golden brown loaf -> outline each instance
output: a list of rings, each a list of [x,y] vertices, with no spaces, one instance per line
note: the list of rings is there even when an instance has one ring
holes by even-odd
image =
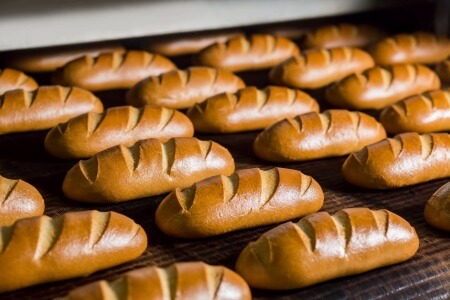
[[[344,178],[349,182],[355,185],[366,188],[379,189],[395,188],[412,185],[441,178],[450,177],[450,135],[446,133],[434,134],[403,133],[398,135],[393,138],[388,138],[368,146],[357,152],[353,153],[348,157],[343,166],[342,171]]]
[[[7,91],[18,89],[22,89],[26,91],[32,91],[38,89],[38,84],[34,79],[20,71],[12,69],[5,68],[5,69],[0,70],[0,95],[4,94]]]
[[[192,67],[185,70],[177,70],[144,79],[131,88],[126,95],[127,102],[135,106],[140,106],[148,104],[165,107],[179,109],[187,108],[195,104],[203,101],[207,98],[214,95],[225,92],[235,92],[239,89],[245,87],[245,83],[238,76],[226,71],[204,67]]]
[[[436,191],[427,202],[424,211],[424,217],[427,223],[436,228],[446,231],[450,231],[450,181]]]
[[[155,216],[158,227],[165,233],[172,236],[183,238],[200,238],[218,235],[233,231],[282,222],[316,212],[323,206],[324,195],[320,186],[314,179],[296,170],[277,168],[266,170],[253,168],[238,171],[229,176],[215,176],[196,183],[189,188],[177,189],[169,194],[158,207]]]
[[[272,83],[282,85],[286,85],[291,87],[313,89],[323,87],[341,79],[355,72],[361,72],[374,66],[374,62],[370,55],[362,50],[355,48],[341,47],[343,48],[325,49],[314,49],[304,52],[300,55],[291,58],[280,64],[272,69],[269,76]]]
[[[16,220],[29,217],[42,215],[45,207],[44,200],[39,192],[30,184],[21,180],[13,180],[0,176],[0,226],[5,226],[13,224]]]
[[[0,97],[0,134],[41,130],[50,128],[60,123],[65,122],[72,118],[88,112],[94,112],[99,113],[103,111],[103,106],[100,100],[91,93],[85,90],[75,87],[71,88],[58,86],[41,86],[35,91],[29,92],[22,90],[15,90],[7,92]]]
[[[417,32],[412,34],[400,34],[384,39],[373,46],[370,51],[376,63],[382,65],[387,65],[408,63],[427,64],[433,64],[441,61],[447,58],[450,54],[450,40],[445,37],[438,37],[432,34],[423,32]]]
[[[201,51],[196,58],[199,64],[203,65],[237,72],[242,71],[265,69],[272,67],[278,64],[292,56],[299,54],[299,50],[295,43],[285,38],[261,34],[255,34],[247,38],[243,36],[241,36],[230,39],[225,43],[217,43],[210,46]]]
[[[381,109],[402,99],[413,95],[440,88],[440,81],[437,75],[427,67],[420,65],[406,65],[395,65],[384,68],[378,66],[370,69],[361,74],[354,74],[347,77],[327,89],[325,95],[327,101],[337,107],[360,110],[361,109]]]
[[[386,210],[378,210],[374,211],[367,208],[351,208],[341,210],[333,215],[326,212],[319,212],[305,217],[297,223],[288,222],[265,233],[255,242],[250,243],[241,253],[236,264],[236,270],[247,282],[251,287],[276,290],[296,289],[332,279],[361,273],[377,268],[402,262],[412,257],[417,251],[419,244],[419,239],[414,229],[407,221],[395,214]]]
[[[132,220],[123,215],[113,212],[84,211],[67,213],[61,217],[54,219],[45,216],[35,217],[19,220],[11,226],[0,227],[0,278],[0,293],[30,286],[36,284],[89,275],[97,271],[124,263],[136,258],[144,252],[147,246],[147,237],[145,231]]]
[[[153,41],[145,47],[148,51],[160,54],[166,56],[176,56],[192,54],[196,54],[201,50],[215,43],[225,43],[228,39],[243,35],[243,33],[239,31],[215,31],[217,32],[197,33],[192,33],[179,36],[164,37]]]
[[[163,142],[173,137],[192,137],[194,132],[193,126],[190,120],[185,115],[180,112],[169,109],[158,107],[147,106],[140,108],[136,108],[128,106],[110,108],[103,113],[88,113],[72,119],[65,123],[62,123],[50,130],[45,139],[45,147],[50,154],[56,157],[65,159],[90,157],[99,152],[108,148],[118,145],[131,145],[140,140],[151,138],[157,138]]]
[[[114,52],[125,52],[125,48],[121,45],[108,43],[106,44],[73,45],[60,47],[55,47],[43,49],[19,51],[13,54],[5,56],[5,65],[27,72],[36,73],[53,71],[63,66],[70,61],[86,55],[92,56],[96,56],[101,53]]]
[[[148,267],[138,269],[125,273],[114,281],[108,282],[104,280],[95,282],[72,290],[67,296],[58,300],[106,300],[115,299],[119,300],[134,299],[175,299],[180,300],[184,299],[227,300],[237,299],[242,300],[251,300],[251,293],[247,284],[239,275],[225,267],[208,265],[202,262],[183,262],[181,263],[176,263],[166,268]]]
[[[119,202],[166,193],[177,188],[185,188],[200,180],[217,175],[229,175],[233,173],[235,167],[233,158],[227,149],[212,141],[201,141],[194,138],[173,138],[164,143],[156,139],[151,139],[140,141],[130,147],[118,146],[108,149],[97,154],[88,160],[83,160],[76,164],[67,174],[63,183],[63,192],[68,198],[79,201],[96,203]]]
[[[445,131],[450,131],[450,90],[435,90],[420,95],[416,95],[400,101],[387,107],[381,112],[380,121],[389,133],[396,134],[406,132],[414,132],[423,133]]]
[[[449,84],[450,82],[450,59],[447,59],[447,60],[440,62],[436,67],[436,71],[442,82]]]
[[[52,79],[54,83],[63,85],[76,86],[93,91],[97,91],[117,89],[128,89],[138,82],[149,76],[155,76],[176,69],[176,67],[171,61],[164,57],[157,54],[152,54],[145,51],[137,51],[131,50],[124,53],[122,52],[103,53],[95,57],[91,56],[85,56],[72,61],[54,73]]]
[[[382,125],[376,121],[373,117],[360,112],[350,112],[346,110],[327,110],[322,113],[314,112],[283,120],[267,128],[256,137],[253,147],[254,153],[260,158],[267,161],[282,162],[303,161],[328,157],[345,155],[361,149],[365,146],[376,142],[386,137],[386,133]]]
[[[223,132],[228,133],[262,129],[286,117],[292,117],[296,115],[313,111],[319,111],[319,105],[314,99],[304,92],[283,87],[270,86],[260,91],[255,87],[249,87],[239,90],[236,94],[225,93],[212,97],[188,110],[187,114],[193,123],[196,132],[203,132],[218,133]]]

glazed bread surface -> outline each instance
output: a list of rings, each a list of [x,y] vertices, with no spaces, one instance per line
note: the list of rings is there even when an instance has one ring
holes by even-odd
[[[83,211],[67,213],[57,219],[52,219],[46,216],[33,217],[16,221],[13,225],[0,227],[0,278],[0,292],[10,291],[46,282],[50,282],[89,275],[97,271],[121,264],[134,259],[141,255],[147,247],[147,237],[145,231],[132,220],[125,216],[114,212]]]
[[[341,47],[330,49],[314,49],[308,50],[283,62],[272,69],[269,76],[271,82],[280,85],[284,85],[296,88],[314,89],[323,87],[339,80],[347,76],[356,72],[361,72],[374,66],[374,62],[371,56],[364,51],[356,48]]]
[[[205,67],[192,67],[185,70],[176,70],[159,75],[150,77],[143,80],[138,83],[129,90],[126,96],[128,103],[135,106],[140,106],[148,104],[165,107],[179,109],[187,108],[195,104],[203,101],[207,98],[214,95],[225,92],[235,93],[238,89],[245,87],[245,84],[242,79],[232,73],[226,71]]]
[[[424,211],[424,217],[427,223],[436,228],[449,232],[450,230],[450,182],[447,182],[435,192],[427,202]]]
[[[332,279],[361,273],[377,268],[402,262],[412,257],[417,251],[419,244],[419,239],[414,229],[407,221],[395,214],[386,210],[378,210],[374,211],[367,208],[350,208],[341,210],[332,215],[326,212],[320,212],[304,217],[297,223],[288,222],[265,233],[255,242],[250,243],[240,254],[236,264],[236,270],[247,282],[252,287],[264,289],[279,290],[296,289]]]
[[[225,93],[214,96],[188,110],[187,115],[193,123],[196,132],[222,133],[226,133],[246,131],[262,129],[284,118],[313,111],[319,111],[319,105],[314,99],[304,92],[283,87],[270,86],[260,90],[255,87],[249,87],[239,90],[236,94]]]
[[[12,69],[6,68],[4,69],[0,69],[0,95],[1,95],[8,91],[18,89],[22,89],[26,91],[32,91],[37,89],[38,85],[36,81],[31,77],[20,71]]]
[[[369,115],[359,112],[352,112],[345,110],[328,110],[321,113],[314,112],[297,116],[293,118],[287,118],[267,128],[256,137],[253,147],[254,153],[260,158],[267,161],[280,162],[284,162],[303,161],[328,157],[345,155],[361,149],[365,146],[386,138],[386,133],[382,125]]]
[[[99,113],[103,111],[103,106],[100,100],[91,93],[85,90],[76,87],[46,86],[41,86],[35,91],[28,92],[23,90],[17,90],[9,91],[0,97],[0,134],[48,129],[60,123],[65,122],[74,117],[90,112]]]
[[[182,113],[174,110],[160,107],[147,106],[140,108],[136,108],[129,106],[111,108],[102,113],[88,113],[72,119],[65,123],[62,123],[50,130],[45,139],[45,149],[53,156],[64,159],[85,158],[90,157],[103,150],[118,145],[131,145],[140,140],[151,138],[157,138],[163,142],[173,137],[192,137],[194,132],[193,126],[190,120]]]
[[[352,184],[365,188],[376,189],[386,189],[407,186],[442,178],[450,177],[450,135],[446,133],[421,134],[415,133],[404,133],[398,135],[393,138],[388,138],[365,147],[360,151],[352,153],[346,160],[342,168],[342,172],[345,179]]]
[[[67,174],[63,183],[63,192],[68,198],[84,202],[103,203],[124,201],[166,193],[177,188],[185,188],[200,180],[217,175],[229,175],[233,173],[235,167],[233,158],[227,149],[212,141],[201,141],[195,138],[173,138],[163,143],[157,139],[142,140],[128,147],[117,146],[98,153],[90,159],[79,161]]]

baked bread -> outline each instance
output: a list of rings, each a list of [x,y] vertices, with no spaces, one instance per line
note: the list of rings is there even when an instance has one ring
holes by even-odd
[[[423,32],[418,32],[411,34],[400,34],[389,37],[375,44],[370,50],[370,52],[377,64],[382,65],[405,64],[403,63],[416,64],[432,64],[437,63],[447,58],[450,54],[450,39],[443,37],[439,37],[429,33]]]
[[[0,97],[0,134],[41,130],[51,128],[60,123],[65,122],[74,117],[89,112],[99,113],[103,111],[103,106],[100,100],[91,93],[85,90],[74,87],[71,88],[58,86],[41,86],[35,91],[29,92],[22,90],[17,90],[9,91]]]
[[[114,212],[83,211],[67,213],[60,217],[55,219],[44,216],[35,217],[19,220],[11,226],[0,227],[0,271],[0,293],[18,289],[46,282],[50,282],[89,275],[97,271],[121,264],[137,258],[144,252],[147,246],[147,237],[145,231],[132,220],[125,216]]]
[[[245,83],[237,76],[229,72],[205,67],[192,67],[185,70],[176,70],[156,76],[149,77],[139,82],[129,90],[126,96],[128,103],[135,106],[142,106],[147,104],[177,109],[184,109],[203,101],[207,98],[214,95],[225,92],[235,92],[239,89],[245,87]]]
[[[400,100],[413,95],[440,88],[440,81],[437,75],[427,67],[420,65],[413,65],[405,64],[403,65],[395,65],[384,68],[378,66],[370,69],[361,74],[353,74],[340,81],[326,90],[325,97],[328,102],[337,107],[357,110],[368,109],[381,109]]]
[[[58,300],[86,300],[129,299],[194,299],[217,300],[228,300],[232,299],[251,300],[251,293],[247,284],[239,275],[225,267],[208,265],[202,262],[183,262],[176,263],[166,268],[148,267],[137,269],[123,274],[116,280],[109,282],[104,280],[95,282],[72,290],[66,297],[57,299]]]
[[[8,226],[14,223],[16,220],[29,217],[42,215],[45,207],[44,200],[39,192],[33,186],[26,182],[21,180],[13,180],[0,176],[0,226]]]
[[[112,43],[103,43],[101,44],[73,45],[67,46],[19,51],[4,56],[4,64],[10,67],[18,69],[27,72],[34,73],[49,72],[54,71],[69,62],[83,56],[96,56],[102,53],[115,52],[125,52],[125,48],[121,45]]]
[[[363,71],[374,66],[373,60],[369,54],[360,49],[354,48],[341,47],[332,49],[312,49],[304,52],[300,55],[291,58],[278,65],[271,70],[269,76],[271,82],[280,85],[284,85],[296,88],[314,89],[323,87],[354,73]]]
[[[201,238],[218,235],[233,231],[282,222],[317,212],[323,205],[324,196],[321,187],[314,179],[296,170],[280,168],[274,168],[265,171],[257,168],[238,170],[230,176],[215,176],[196,183],[188,188],[175,190],[166,197],[159,206],[155,214],[156,224],[165,234],[181,238]]]
[[[442,82],[449,84],[450,84],[450,59],[447,59],[437,64],[436,69],[436,71],[438,75]]]
[[[276,37],[265,34],[255,34],[248,37],[241,36],[230,39],[225,43],[216,43],[204,49],[197,55],[196,60],[199,64],[235,72],[254,70],[267,69],[272,67],[282,62],[292,56],[299,54],[299,50],[295,43],[288,39],[280,37]]]
[[[352,112],[345,110],[327,110],[322,113],[314,112],[283,120],[267,128],[256,137],[253,147],[254,152],[256,156],[266,161],[279,162],[285,162],[302,161],[344,155],[357,151],[368,145],[376,142],[382,139],[386,138],[386,133],[382,125],[376,121],[373,117],[360,112]]]
[[[271,35],[277,37],[281,37],[293,40],[298,40],[302,38],[308,33],[309,29],[300,27],[297,26],[299,25],[288,25],[284,24],[278,25],[271,24],[267,25],[262,27],[264,28],[260,28],[256,31],[261,34],[266,34]]]
[[[45,148],[53,156],[64,159],[83,158],[90,157],[103,150],[118,145],[131,145],[140,140],[151,138],[157,138],[163,142],[173,137],[192,137],[194,132],[193,126],[191,122],[185,115],[180,112],[169,109],[158,107],[147,106],[140,108],[136,108],[129,106],[111,108],[102,113],[88,113],[72,119],[65,123],[62,123],[50,130],[45,139]]]
[[[423,133],[445,131],[450,131],[450,90],[436,90],[413,96],[400,101],[385,108],[380,115],[380,121],[389,133],[396,134],[406,132],[414,132]]]
[[[173,138],[164,143],[156,139],[151,139],[140,141],[130,147],[117,146],[101,152],[89,159],[80,161],[67,174],[63,183],[63,192],[68,198],[84,202],[101,203],[119,202],[166,193],[177,188],[185,188],[203,179],[217,175],[229,175],[233,173],[235,167],[233,158],[227,149],[212,141],[201,141],[194,138]]]
[[[402,133],[392,138],[386,139],[365,147],[361,150],[350,155],[344,163],[342,170],[343,176],[348,182],[361,187],[375,189],[383,189],[403,187],[446,177],[450,177],[450,138],[448,133],[435,134]]]
[[[194,33],[190,33],[176,36],[163,37],[152,41],[147,45],[143,46],[146,50],[166,56],[176,56],[194,54],[198,53],[201,50],[215,43],[225,43],[228,39],[243,35],[242,32],[235,30],[229,30],[227,31]]]
[[[176,67],[171,61],[164,57],[157,54],[152,54],[145,51],[139,51],[132,50],[124,52],[103,53],[95,57],[91,56],[84,56],[70,62],[53,74],[52,81],[56,84],[81,87],[91,91],[98,91],[118,89],[127,89],[143,79],[150,76],[155,76],[176,69]]]
[[[283,87],[270,86],[260,91],[255,87],[249,87],[239,90],[236,94],[225,93],[209,98],[204,102],[196,105],[188,110],[187,114],[193,123],[196,132],[222,133],[226,133],[256,130],[262,129],[286,117],[292,117],[296,115],[313,111],[319,111],[319,105],[314,99],[304,92]]]
[[[427,202],[424,211],[424,217],[427,223],[436,228],[446,231],[450,231],[450,181],[436,191]]]
[[[349,47],[361,47],[363,48],[379,40],[385,36],[384,32],[375,27],[364,25],[355,25],[343,23],[336,25],[329,25],[317,28],[313,31],[307,33],[302,46],[306,48],[326,48]]]
[[[332,279],[362,273],[377,268],[402,262],[412,257],[417,251],[419,244],[419,239],[413,227],[405,220],[399,216],[387,210],[371,210],[367,208],[351,208],[341,210],[332,215],[326,212],[320,212],[304,217],[297,223],[288,222],[265,233],[255,242],[250,243],[241,253],[236,264],[236,270],[247,282],[252,287],[264,289],[279,290],[296,289]]]
[[[20,71],[12,69],[5,68],[5,69],[0,70],[0,95],[4,94],[7,91],[18,89],[22,89],[26,91],[32,91],[38,89],[38,84],[34,79]]]

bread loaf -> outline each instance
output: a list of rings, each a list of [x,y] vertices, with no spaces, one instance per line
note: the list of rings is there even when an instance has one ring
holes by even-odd
[[[136,106],[142,106],[148,104],[165,107],[179,109],[187,108],[195,104],[203,101],[207,98],[214,95],[225,92],[234,92],[241,88],[245,87],[245,83],[237,76],[229,72],[205,67],[192,67],[185,70],[177,70],[144,79],[131,88],[128,92],[126,97],[129,104]]]
[[[417,32],[412,34],[400,34],[384,39],[373,46],[370,52],[377,64],[384,65],[401,64],[405,63],[416,64],[433,64],[441,61],[447,58],[450,54],[450,40],[445,37],[438,37],[432,34],[423,32]]]
[[[25,72],[36,73],[54,71],[69,62],[83,56],[96,56],[101,53],[116,52],[125,52],[124,46],[117,44],[109,43],[103,44],[74,45],[41,49],[37,49],[21,51],[16,51],[13,53],[4,56],[4,65],[21,70]]]
[[[394,65],[390,67],[384,68],[378,66],[370,69],[361,74],[354,74],[347,77],[327,89],[325,95],[328,102],[337,107],[360,110],[363,109],[381,109],[400,100],[413,95],[440,88],[440,81],[437,75],[427,67],[420,65]]]
[[[439,63],[436,67],[436,71],[438,75],[442,82],[449,84],[450,84],[450,58]]]
[[[260,158],[264,160],[276,162],[282,162],[303,161],[328,157],[345,155],[361,149],[365,146],[376,142],[386,137],[386,133],[383,127],[372,117],[360,112],[350,112],[346,110],[327,110],[322,113],[314,112],[283,120],[267,128],[256,137],[253,147],[254,153]]]
[[[389,133],[396,134],[406,132],[417,132],[421,133],[445,131],[450,131],[450,90],[435,90],[423,94],[410,97],[400,101],[385,108],[380,115],[380,121]]]
[[[190,120],[182,113],[169,109],[157,107],[147,106],[140,108],[136,108],[129,106],[124,106],[120,107],[114,107],[109,109],[103,113],[88,113],[72,119],[65,123],[62,123],[50,130],[45,139],[45,147],[50,154],[56,157],[65,159],[90,157],[103,150],[118,145],[131,145],[140,140],[151,138],[157,138],[164,142],[172,137],[192,137],[194,132],[193,126]]]
[[[395,214],[386,210],[371,210],[367,208],[351,208],[341,210],[332,215],[322,211],[305,217],[297,223],[288,222],[265,233],[255,242],[250,243],[241,253],[237,261],[236,270],[247,282],[251,287],[276,290],[296,289],[332,279],[361,273],[377,268],[402,262],[412,257],[417,251],[419,244],[419,239],[414,229],[407,221]]]
[[[450,181],[436,191],[427,202],[424,211],[424,217],[427,223],[436,228],[446,231],[450,231]]]
[[[5,69],[0,70],[0,95],[4,94],[7,91],[18,89],[22,89],[26,91],[30,91],[34,90],[38,88],[38,84],[34,79],[20,71],[12,69],[5,68]]]
[[[230,39],[225,43],[216,43],[206,48],[199,53],[196,58],[197,62],[202,65],[223,69],[236,72],[243,71],[266,69],[274,66],[294,55],[299,54],[299,49],[293,42],[285,38],[261,34],[255,34],[247,38],[243,36],[241,36]]]
[[[21,180],[13,180],[0,176],[0,226],[7,226],[13,224],[16,220],[29,217],[42,215],[44,211],[44,200],[39,192],[30,184]]]
[[[92,91],[97,91],[117,89],[127,89],[143,79],[150,76],[155,76],[176,69],[176,67],[171,61],[164,57],[156,54],[152,54],[144,51],[128,51],[124,53],[122,52],[103,53],[95,57],[91,56],[85,56],[72,61],[54,73],[52,79],[54,83],[62,85],[77,86]]]
[[[143,229],[132,220],[120,214],[112,212],[84,211],[67,213],[57,219],[51,219],[46,216],[35,217],[19,220],[11,226],[0,227],[0,278],[0,292],[10,291],[42,283],[89,275],[99,270],[118,265],[134,259],[141,255],[147,247],[147,236]]]
[[[177,189],[169,194],[158,207],[155,215],[156,223],[163,232],[169,235],[182,238],[202,238],[222,234],[233,231],[282,222],[316,212],[323,206],[324,195],[320,186],[314,179],[296,170],[280,168],[274,168],[267,171],[255,168],[238,171],[229,176],[215,176],[196,183],[189,188]]]
[[[445,133],[439,134],[432,134],[404,133],[391,138],[386,139],[365,147],[361,150],[350,155],[345,162],[342,169],[344,178],[349,182],[355,185],[366,188],[379,189],[395,188],[412,185],[440,178],[450,177],[450,138],[449,134]]]
[[[164,143],[156,139],[151,139],[140,141],[130,147],[118,146],[108,149],[97,154],[88,160],[83,160],[76,164],[67,174],[63,183],[63,192],[70,199],[86,202],[100,203],[119,202],[166,193],[177,188],[185,188],[200,180],[217,175],[229,175],[233,173],[235,167],[233,158],[227,149],[212,141],[201,141],[194,138],[173,138]]]
[[[295,90],[283,87],[270,86],[260,91],[255,87],[249,87],[239,90],[236,94],[225,93],[214,96],[188,110],[187,114],[193,123],[196,132],[225,133],[246,131],[262,129],[284,118],[312,111],[319,111],[319,106],[317,102],[307,94],[299,90]]]
[[[385,34],[377,28],[366,25],[355,25],[343,23],[336,25],[329,25],[317,28],[315,31],[308,32],[302,46],[306,48],[326,48],[349,47],[365,47],[381,39]]]
[[[157,53],[166,56],[176,56],[194,54],[198,53],[201,50],[215,43],[225,43],[228,39],[243,35],[242,32],[235,30],[230,30],[226,31],[195,33],[190,33],[176,36],[164,37],[154,40],[143,48],[151,52]]]
[[[103,106],[99,99],[89,92],[79,88],[72,88],[57,86],[41,86],[35,91],[29,92],[22,90],[15,90],[7,92],[0,97],[0,134],[48,129],[60,123],[65,122],[74,117],[89,112],[94,112],[98,113],[103,111]]]
[[[278,25],[271,24],[258,29],[257,28],[257,32],[261,34],[265,34],[272,35],[276,37],[281,37],[293,40],[298,40],[302,38],[308,33],[309,29],[300,27],[297,25],[288,25],[284,24]]]
[[[343,48],[325,49],[314,49],[303,52],[300,56],[295,56],[274,67],[271,71],[269,76],[272,83],[298,88],[314,89],[323,87],[341,79],[355,72],[361,72],[374,66],[373,60],[368,53],[356,48],[352,48],[342,47]]]

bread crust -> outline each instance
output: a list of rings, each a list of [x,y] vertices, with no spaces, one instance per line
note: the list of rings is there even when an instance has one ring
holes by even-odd
[[[439,188],[431,197],[427,202],[424,211],[424,217],[427,223],[432,226],[441,230],[450,231],[450,181]]]
[[[437,64],[436,68],[436,72],[441,80],[443,82],[449,84],[450,82],[450,59],[447,59]]]
[[[0,95],[1,95],[8,91],[18,89],[22,89],[26,91],[32,91],[37,89],[38,85],[36,81],[31,77],[20,71],[13,69],[6,68],[0,70]]]

